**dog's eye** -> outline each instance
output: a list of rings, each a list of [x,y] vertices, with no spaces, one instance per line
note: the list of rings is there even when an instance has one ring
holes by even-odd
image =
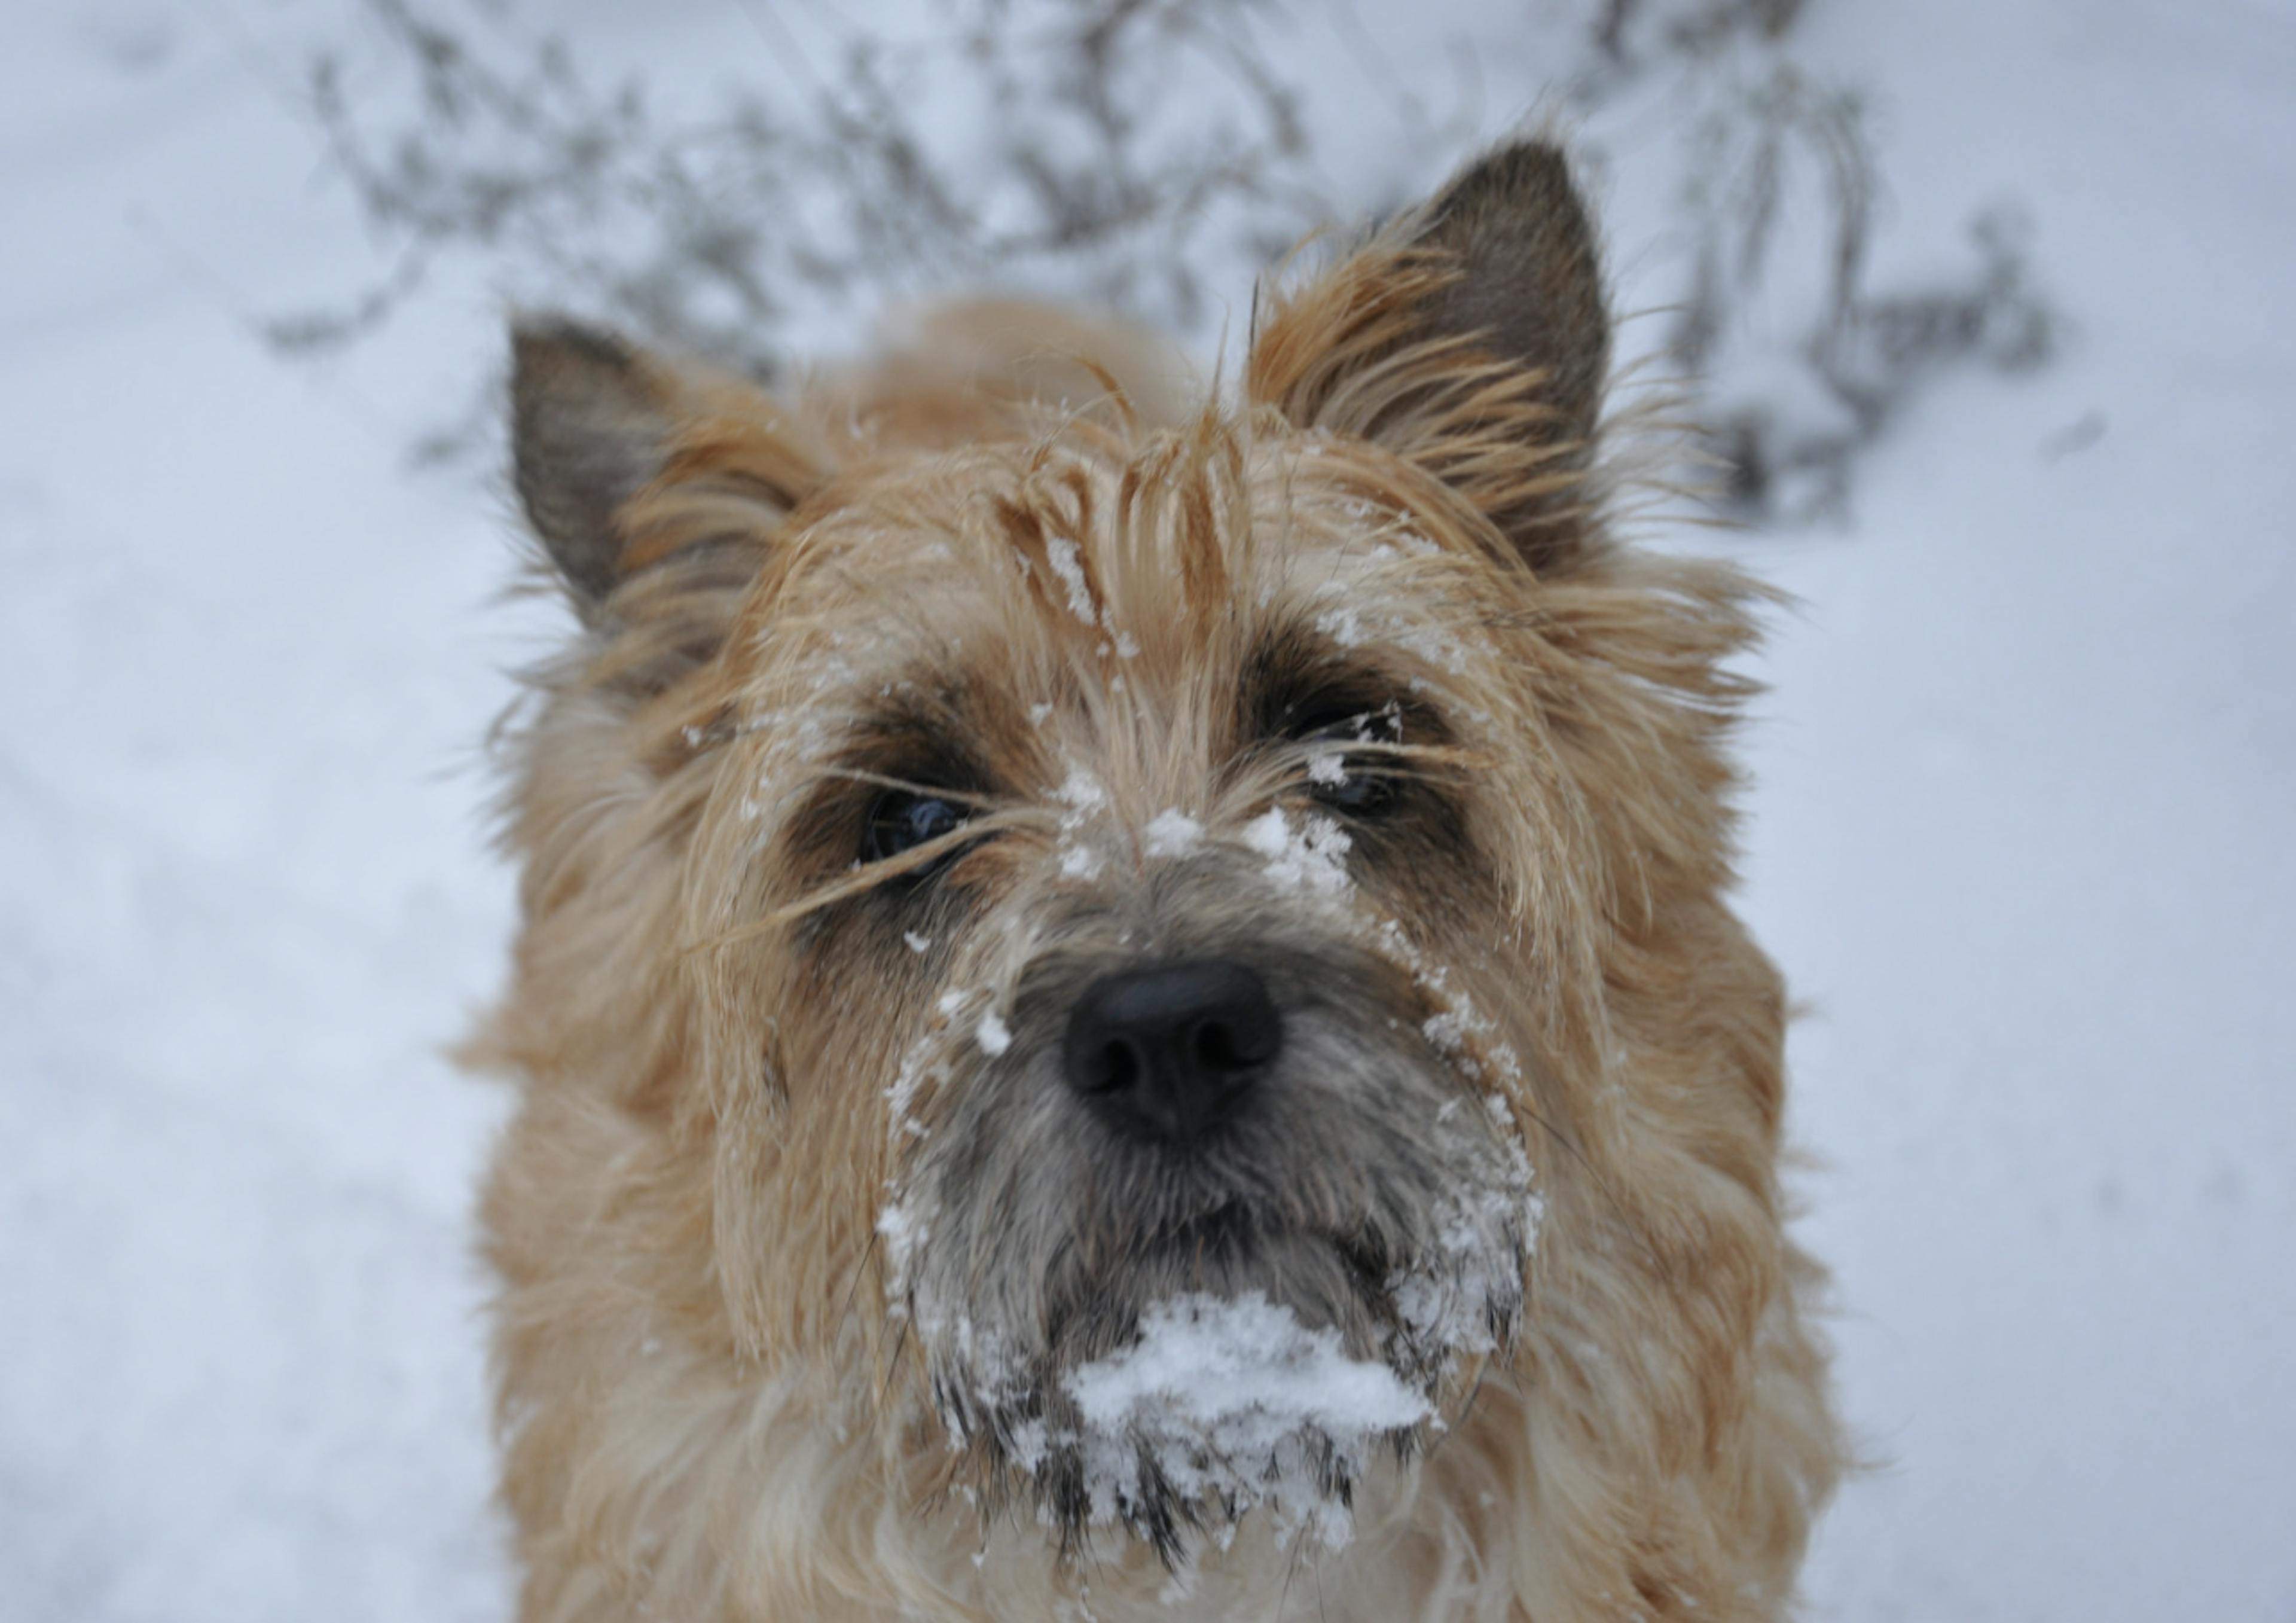
[[[1392,702],[1381,709],[1335,715],[1326,712],[1311,718],[1294,734],[1308,751],[1308,774],[1311,793],[1322,803],[1357,817],[1374,816],[1392,807],[1402,788],[1392,755],[1384,750],[1350,750],[1352,744],[1393,745],[1401,742],[1400,709]]]
[[[955,832],[969,820],[969,812],[958,803],[944,797],[906,791],[887,791],[873,805],[865,830],[861,857],[864,863],[887,859]]]

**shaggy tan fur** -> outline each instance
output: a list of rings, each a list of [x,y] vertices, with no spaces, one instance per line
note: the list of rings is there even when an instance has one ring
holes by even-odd
[[[1803,1316],[1818,1275],[1784,1234],[1778,1174],[1784,1006],[1778,977],[1730,912],[1729,731],[1755,588],[1726,567],[1623,548],[1607,532],[1589,438],[1608,340],[1583,223],[1551,152],[1515,147],[1262,313],[1241,401],[1190,400],[1161,351],[1136,336],[1015,306],[955,307],[893,355],[785,401],[564,325],[522,330],[516,398],[520,489],[586,621],[510,738],[509,845],[522,865],[523,922],[510,991],[472,1051],[522,1089],[484,1201],[505,1467],[529,1621],[1234,1618],[1755,1620],[1785,1614],[1804,1538],[1840,1461],[1821,1355]],[[1440,1422],[1355,1485],[1353,1538],[1327,1553],[1257,1511],[1168,1563],[1148,1540],[1102,1526],[1072,1549],[1029,1512],[1024,1480],[952,1438],[886,1236],[887,1207],[964,1105],[983,1010],[1013,1013],[1034,963],[1085,939],[1101,954],[1166,903],[1142,830],[1173,807],[1197,824],[1220,882],[1171,904],[1190,930],[1281,929],[1390,964],[1398,1016],[1442,1022],[1441,1086],[1495,1095],[1544,1207],[1511,1343],[1462,1361],[1439,1384]],[[1378,678],[1444,721],[1393,754],[1452,832],[1357,831],[1336,898],[1272,889],[1239,842],[1256,817],[1311,803],[1305,747],[1254,736],[1236,701],[1275,644]],[[889,693],[985,764],[959,832],[883,863],[856,862],[865,823],[907,757],[870,753]],[[914,919],[869,911],[938,858]]]

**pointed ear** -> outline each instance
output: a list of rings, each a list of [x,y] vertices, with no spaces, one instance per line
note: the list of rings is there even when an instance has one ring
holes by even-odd
[[[1418,242],[1451,258],[1459,275],[1439,297],[1429,316],[1436,332],[1480,336],[1491,353],[1541,375],[1538,396],[1556,411],[1558,437],[1591,449],[1612,340],[1594,228],[1560,149],[1549,143],[1523,143],[1496,150],[1456,177],[1429,208]]]
[[[586,619],[626,574],[624,507],[660,474],[676,424],[676,381],[666,367],[611,334],[558,317],[520,318],[512,326],[512,443],[514,485],[525,513]]]
[[[1431,201],[1398,217],[1360,250],[1283,301],[1256,338],[1249,372],[1251,398],[1277,406],[1298,425],[1362,436],[1423,465],[1482,511],[1539,573],[1568,569],[1595,545],[1588,480],[1611,342],[1595,235],[1561,149],[1543,142],[1501,146],[1465,169]]]

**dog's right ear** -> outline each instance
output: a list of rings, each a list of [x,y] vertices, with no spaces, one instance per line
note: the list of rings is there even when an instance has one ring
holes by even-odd
[[[512,332],[511,434],[514,485],[524,512],[586,621],[624,578],[628,564],[625,508],[660,474],[668,457],[676,418],[676,381],[666,367],[611,334],[555,316],[517,320]]]
[[[1432,199],[1399,217],[1359,250],[1281,300],[1255,336],[1247,383],[1251,398],[1277,406],[1296,425],[1363,437],[1426,469],[1480,509],[1526,563],[1542,576],[1572,569],[1596,547],[1590,474],[1611,338],[1595,231],[1562,150],[1546,141],[1504,144],[1465,168]]]

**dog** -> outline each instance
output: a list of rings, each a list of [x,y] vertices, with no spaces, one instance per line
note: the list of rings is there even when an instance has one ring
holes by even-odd
[[[1256,309],[1240,389],[1205,389],[1142,334],[1018,302],[950,306],[883,354],[783,396],[559,318],[516,324],[511,397],[514,488],[580,627],[507,732],[506,844],[521,866],[522,922],[509,990],[472,1049],[521,1087],[482,1201],[504,1469],[529,1623],[627,1619],[1772,1619],[1787,1614],[1805,1538],[1843,1463],[1813,1305],[1822,1275],[1786,1234],[1779,1173],[1784,1005],[1779,977],[1730,911],[1734,725],[1761,591],[1728,566],[1623,545],[1599,419],[1612,344],[1594,228],[1557,147],[1509,143]]]

